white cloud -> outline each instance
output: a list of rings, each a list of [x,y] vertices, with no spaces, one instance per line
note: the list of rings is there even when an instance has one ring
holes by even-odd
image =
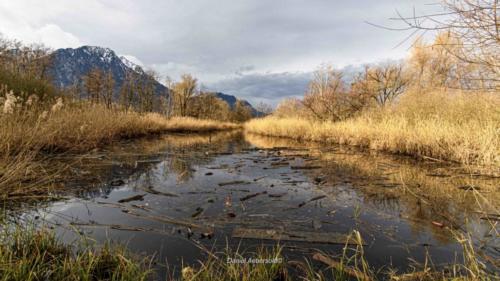
[[[35,13],[37,7],[41,9],[40,3],[33,3],[33,6],[25,6],[23,1],[0,1],[0,33],[9,38],[20,40],[28,44],[33,43],[42,43],[53,48],[76,47],[82,44],[78,37],[71,33],[62,29],[61,27],[50,20],[50,15],[55,15],[58,13],[52,13],[53,9],[49,5],[43,13]]]
[[[329,62],[339,67],[392,58],[397,59],[405,55],[409,44],[393,49],[407,34],[376,28],[364,22],[368,21],[383,25],[392,25],[387,19],[396,15],[395,8],[405,15],[412,14],[415,7],[417,14],[437,7],[428,4],[429,0],[370,0],[348,1],[326,0],[289,0],[285,1],[225,0],[211,1],[207,0],[173,1],[145,0],[141,1],[127,0],[0,0],[0,31],[9,37],[31,42],[42,42],[53,47],[72,47],[81,44],[109,47],[118,53],[132,55],[146,67],[154,68],[163,76],[170,76],[176,80],[183,73],[189,72],[198,77],[202,83],[214,85],[218,81],[227,81],[238,75],[248,75],[262,73],[286,73],[309,72],[322,62]],[[266,84],[260,79],[236,80],[231,83],[231,89],[236,93],[240,90],[249,95],[258,95]],[[293,86],[286,83],[278,83],[281,89],[276,88],[275,95],[293,90]],[[237,81],[248,83],[263,83],[259,85],[247,84],[237,85]]]
[[[51,47],[57,48],[64,47],[77,47],[81,45],[80,40],[74,35],[61,29],[60,27],[54,24],[47,24],[38,29],[35,33],[38,38],[38,42],[39,41]]]
[[[27,44],[34,43],[41,43],[49,47],[56,48],[77,47],[81,45],[81,41],[74,35],[61,29],[58,25],[52,24],[46,24],[39,27],[35,27],[28,25],[21,25],[11,26],[7,24],[0,26],[0,33],[1,33],[8,38],[20,40]]]

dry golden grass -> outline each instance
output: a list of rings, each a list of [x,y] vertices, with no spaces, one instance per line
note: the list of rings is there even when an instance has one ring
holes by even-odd
[[[426,158],[430,158],[458,162],[466,164],[476,164],[500,167],[500,97],[494,94],[476,93],[453,93],[438,91],[418,95],[414,93],[405,95],[398,104],[379,110],[364,111],[359,117],[339,122],[321,122],[297,118],[283,118],[271,117],[251,120],[244,125],[247,132],[271,136],[285,137],[300,140],[345,144]]]
[[[24,151],[26,147],[37,148],[52,151],[85,151],[113,141],[118,139],[170,132],[205,132],[234,129],[239,126],[232,123],[207,120],[201,120],[185,117],[178,117],[167,119],[161,115],[155,113],[141,114],[129,111],[109,110],[102,106],[94,106],[86,104],[82,104],[65,107],[58,111],[46,114],[34,112],[22,112],[18,114],[0,115],[0,131],[3,137],[0,141],[0,150],[14,152]]]
[[[83,103],[65,105],[55,110],[45,110],[38,108],[20,108],[10,113],[0,113],[0,185],[2,192],[12,192],[13,189],[17,190],[20,183],[31,179],[38,181],[43,171],[37,162],[40,158],[40,152],[84,152],[103,145],[109,144],[116,140],[170,132],[207,132],[234,129],[240,127],[232,123],[179,117],[168,119],[156,113],[140,114],[132,111],[114,110],[109,110],[102,106]],[[41,184],[36,184],[37,190]]]

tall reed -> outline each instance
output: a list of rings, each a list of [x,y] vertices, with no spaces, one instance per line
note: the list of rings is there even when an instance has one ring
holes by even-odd
[[[407,94],[396,105],[364,111],[354,118],[338,122],[323,122],[309,119],[268,117],[249,121],[244,125],[247,132],[271,136],[284,137],[300,140],[352,145],[391,152],[438,160],[454,161],[466,164],[476,164],[496,167],[500,167],[500,99],[498,95],[483,93],[452,93],[440,91],[421,94]]]

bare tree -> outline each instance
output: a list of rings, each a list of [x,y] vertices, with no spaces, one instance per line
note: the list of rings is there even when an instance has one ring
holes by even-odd
[[[136,105],[138,96],[137,93],[137,77],[131,73],[127,73],[120,90],[120,102],[123,107],[127,109],[134,107]]]
[[[269,115],[273,113],[273,109],[272,106],[263,102],[261,102],[256,106],[256,110],[264,115]]]
[[[83,78],[85,85],[85,87],[88,97],[92,103],[99,103],[101,100],[104,87],[104,74],[100,69],[96,68],[94,68]]]
[[[103,78],[103,90],[102,97],[105,104],[108,109],[110,109],[112,105],[113,101],[113,97],[115,89],[114,90],[115,85],[115,81],[111,72],[109,71],[108,71]]]
[[[145,112],[149,112],[154,110],[155,94],[156,90],[155,83],[158,78],[158,74],[152,70],[148,70],[145,77],[142,79],[137,88],[139,101],[140,111]]]
[[[42,101],[49,99],[58,94],[58,90],[49,82],[50,78],[47,70],[52,62],[49,49],[42,45],[24,45],[19,41],[4,39],[0,33],[0,78],[5,85],[9,87],[16,95],[25,101],[29,95],[36,95]]]
[[[167,117],[171,117],[173,115],[174,107],[174,91],[175,84],[172,78],[168,76],[165,79],[165,85],[167,89],[166,90],[165,96],[163,99],[163,103],[162,105],[164,109],[163,110],[165,114]]]
[[[233,116],[232,120],[236,122],[244,122],[252,118],[252,112],[250,107],[245,104],[240,100],[237,100],[232,111]]]
[[[307,117],[304,115],[307,115],[302,101],[296,98],[284,98],[278,105],[276,109],[273,114],[274,115],[280,117]]]
[[[395,30],[404,30],[413,29],[415,34],[419,31],[423,32],[434,31],[446,31],[458,40],[455,40],[439,43],[448,53],[463,62],[476,65],[480,67],[476,72],[478,80],[489,81],[485,86],[491,88],[499,88],[500,79],[500,0],[441,0],[441,4],[445,11],[443,13],[439,13],[424,15],[414,15],[409,17],[405,17],[399,14],[397,20],[401,21],[407,26],[404,28],[388,28]]]
[[[375,100],[378,105],[383,106],[391,102],[404,92],[410,80],[403,74],[403,66],[400,64],[385,64],[385,65],[373,67],[366,67],[364,73],[357,76],[352,86],[354,92],[357,92],[360,96]]]
[[[198,118],[204,119],[208,119],[226,121],[231,117],[230,115],[231,111],[229,107],[228,103],[221,99],[216,97],[214,93],[206,92],[201,92],[200,94],[192,98],[188,110],[188,115]]]
[[[343,120],[349,117],[353,114],[353,108],[350,103],[349,98],[349,91],[343,79],[343,74],[329,66],[323,66],[314,73],[314,78],[309,84],[308,90],[305,95],[303,101],[303,105],[317,118],[323,120],[338,121]]]
[[[180,116],[186,116],[188,112],[188,106],[191,99],[196,93],[197,83],[197,79],[189,74],[185,74],[181,76],[181,81],[175,84],[173,88],[174,100],[174,105],[176,110]]]
[[[50,54],[51,49],[41,44],[24,45],[20,41],[4,39],[0,33],[0,67],[17,74],[21,74],[26,77],[38,79],[49,79],[47,71],[52,63]]]

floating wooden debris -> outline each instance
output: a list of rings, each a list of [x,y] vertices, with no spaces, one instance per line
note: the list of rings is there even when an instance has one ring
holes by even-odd
[[[287,161],[282,161],[278,162],[275,162],[271,163],[271,166],[288,166],[289,164],[289,162]]]
[[[291,185],[295,184],[295,185],[300,183],[304,183],[307,181],[297,180],[287,180],[282,183],[287,184],[293,184]]]
[[[145,198],[143,197],[147,194],[138,194],[140,195],[136,195],[129,197],[118,200],[118,203],[124,203],[134,201],[141,201]]]
[[[267,177],[267,176],[268,175],[257,178],[253,179],[254,182],[258,181]]]
[[[128,213],[129,215],[144,219],[163,223],[177,225],[183,226],[195,229],[202,229],[205,227],[203,226],[197,225],[190,222],[177,219],[165,216],[158,216],[150,214],[145,214],[137,213],[131,210]]]
[[[208,172],[204,174],[206,175],[204,176],[210,176],[214,174],[212,172]]]
[[[284,196],[288,194],[285,192],[281,193],[269,194],[268,196],[272,198],[279,198]]]
[[[240,197],[240,201],[245,201],[249,199],[253,198],[260,195],[267,194],[267,191],[262,191],[264,192],[259,192],[251,194],[248,195],[241,198]]]
[[[231,189],[227,189],[228,191],[239,192],[243,192],[247,193],[251,191],[248,189],[232,188]]]
[[[321,196],[317,196],[310,199],[299,204],[298,207],[302,207],[308,203],[318,200],[325,198],[326,198],[326,195],[319,195]]]
[[[200,215],[204,210],[203,208],[199,207],[195,210],[197,211],[190,216],[194,218]]]
[[[324,183],[326,180],[324,176],[317,176],[319,177],[315,177],[314,180],[315,183],[318,184]]]
[[[334,244],[346,244],[347,241],[349,245],[350,244],[355,244],[355,241],[348,241],[348,236],[344,234],[336,233],[325,233],[298,231],[282,231],[274,229],[263,229],[241,228],[235,228],[232,234],[232,238],[253,239],[273,240],[286,241],[295,241],[315,243]]]
[[[313,255],[313,259],[321,262],[331,267],[344,272],[357,280],[367,281],[371,281],[372,279],[371,277],[360,271],[356,269],[346,266],[346,265],[334,260],[331,258],[320,253],[316,253]]]
[[[225,169],[229,168],[229,165],[225,164],[222,164],[218,166],[213,166],[205,167],[208,169]]]
[[[157,230],[150,228],[146,228],[130,226],[125,225],[113,224],[108,224],[92,223],[74,222],[70,222],[70,225],[74,226],[93,227],[108,227],[115,230],[134,231],[138,231],[145,232],[149,231],[153,232]]]
[[[238,181],[223,182],[218,184],[220,186],[235,185],[250,184],[250,182],[244,181],[240,181],[236,180]]]
[[[205,155],[218,156],[228,155],[232,155],[234,153],[232,152],[207,152],[209,151],[205,152]]]
[[[146,189],[147,192],[153,194],[157,195],[161,195],[169,197],[178,197],[178,195],[173,193],[163,192],[153,189],[153,187],[149,186]]]
[[[147,229],[139,227],[135,227],[119,225],[111,225],[110,228],[116,230],[134,231],[140,231],[142,232],[150,230],[148,229]]]
[[[123,180],[119,179],[114,179],[116,180],[112,180],[110,183],[111,186],[120,186],[125,184],[125,182]]]
[[[304,170],[319,169],[323,167],[320,166],[291,166],[291,169],[294,170]]]
[[[142,205],[132,204],[131,206],[135,208],[142,209],[142,210],[151,211],[151,210],[147,205],[146,203],[146,205]]]
[[[214,194],[217,192],[213,191],[188,191],[190,192],[186,192],[186,194]]]

